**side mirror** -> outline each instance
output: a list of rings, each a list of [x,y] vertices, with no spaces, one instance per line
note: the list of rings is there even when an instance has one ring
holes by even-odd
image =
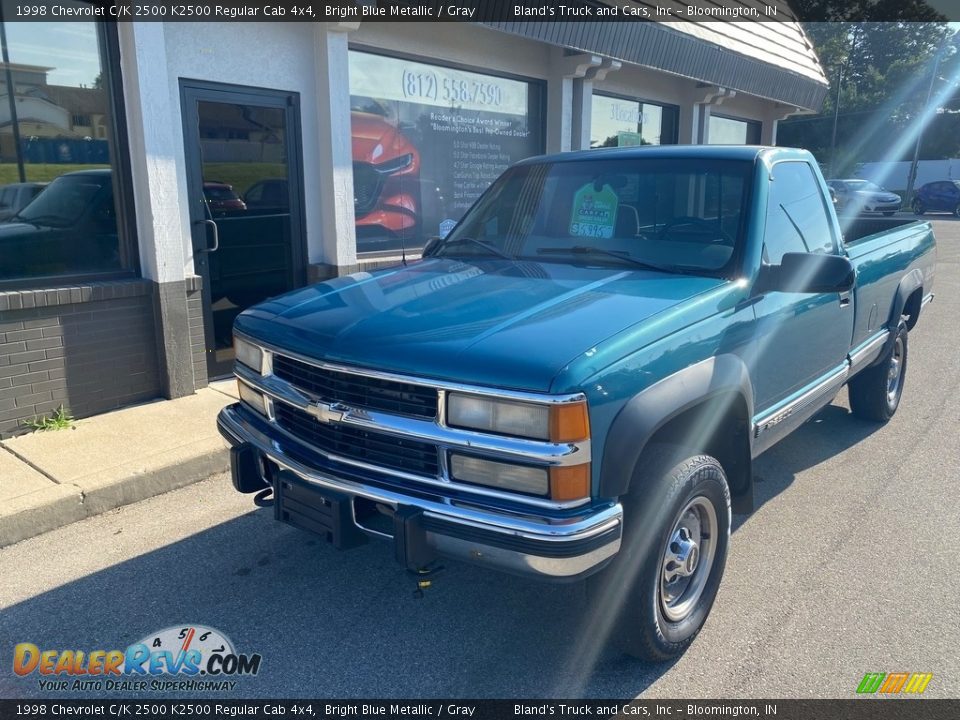
[[[855,271],[849,260],[845,257],[837,255],[810,253],[784,253],[780,265],[762,265],[757,284],[757,292],[829,293],[850,291],[855,283]]]

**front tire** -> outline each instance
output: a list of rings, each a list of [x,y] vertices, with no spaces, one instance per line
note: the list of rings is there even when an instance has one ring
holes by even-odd
[[[627,654],[646,660],[664,661],[682,654],[700,631],[713,605],[725,567],[731,523],[730,492],[723,468],[715,458],[669,446],[658,446],[645,453],[641,461],[643,468],[634,482],[634,491],[626,498],[624,538],[619,555],[600,577],[601,583],[624,589],[618,615],[617,642]]]
[[[851,409],[853,414],[863,419],[879,422],[888,422],[897,411],[903,390],[907,367],[908,347],[908,329],[902,318],[896,330],[896,337],[890,348],[879,362],[856,375],[848,384],[848,391]]]
[[[912,205],[912,208],[915,215],[920,216],[925,214],[926,210],[922,202],[915,200]]]

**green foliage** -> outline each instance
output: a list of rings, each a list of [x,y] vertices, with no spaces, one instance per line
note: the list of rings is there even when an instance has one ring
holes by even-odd
[[[777,142],[809,148],[823,164],[830,164],[834,115],[840,93],[834,174],[849,174],[857,163],[881,160],[904,160],[912,156],[913,142],[896,143],[921,122],[937,53],[944,46],[932,96],[942,110],[928,120],[920,159],[937,159],[960,156],[960,113],[950,112],[960,104],[960,92],[951,81],[960,81],[960,35],[944,42],[952,31],[934,11],[922,11],[923,2],[911,1],[897,4],[903,18],[928,18],[928,22],[875,22],[871,18],[890,16],[893,5],[882,0],[874,4],[861,0],[840,4],[826,0],[811,0],[794,4],[802,17],[827,20],[839,17],[845,22],[809,22],[804,24],[831,85],[820,115],[790,119],[781,124]],[[896,157],[889,156],[893,145],[900,151]]]
[[[74,418],[69,413],[62,404],[51,416],[36,417],[32,420],[27,422],[27,425],[35,431],[48,431],[70,429],[73,427]]]

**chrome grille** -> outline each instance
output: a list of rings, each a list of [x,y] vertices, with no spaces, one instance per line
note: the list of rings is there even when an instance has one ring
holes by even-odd
[[[275,376],[327,403],[343,403],[351,407],[381,411],[429,419],[433,419],[437,412],[438,394],[435,388],[391,380],[387,380],[326,369],[286,356],[276,355],[273,361],[273,372]]]
[[[385,468],[436,478],[439,473],[437,447],[432,444],[333,423],[322,423],[307,413],[282,402],[275,402],[275,415],[277,424],[292,435],[323,452]]]

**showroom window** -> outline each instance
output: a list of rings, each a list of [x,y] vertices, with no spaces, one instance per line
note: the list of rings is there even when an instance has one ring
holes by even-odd
[[[136,257],[130,245],[132,233],[126,231],[122,208],[119,176],[126,177],[126,166],[118,167],[117,130],[119,79],[110,70],[119,64],[114,26],[98,22],[48,20],[41,22],[2,22],[0,77],[0,282],[9,287],[41,284],[43,278],[91,279],[130,274],[136,270]],[[15,17],[17,4],[2,0],[3,19]],[[88,7],[86,3],[64,0],[61,6]]]
[[[711,114],[709,121],[709,144],[726,144],[753,145],[760,144],[761,134],[761,123],[757,121],[747,120],[719,115]]]
[[[421,248],[431,236],[445,236],[490,183],[514,162],[543,152],[543,89],[541,83],[486,74],[397,57],[350,50],[351,119],[357,249],[359,253],[395,252],[401,248]]]
[[[592,97],[591,116],[591,139],[590,144],[591,148],[645,145],[676,144],[678,139],[678,107],[595,93]]]

